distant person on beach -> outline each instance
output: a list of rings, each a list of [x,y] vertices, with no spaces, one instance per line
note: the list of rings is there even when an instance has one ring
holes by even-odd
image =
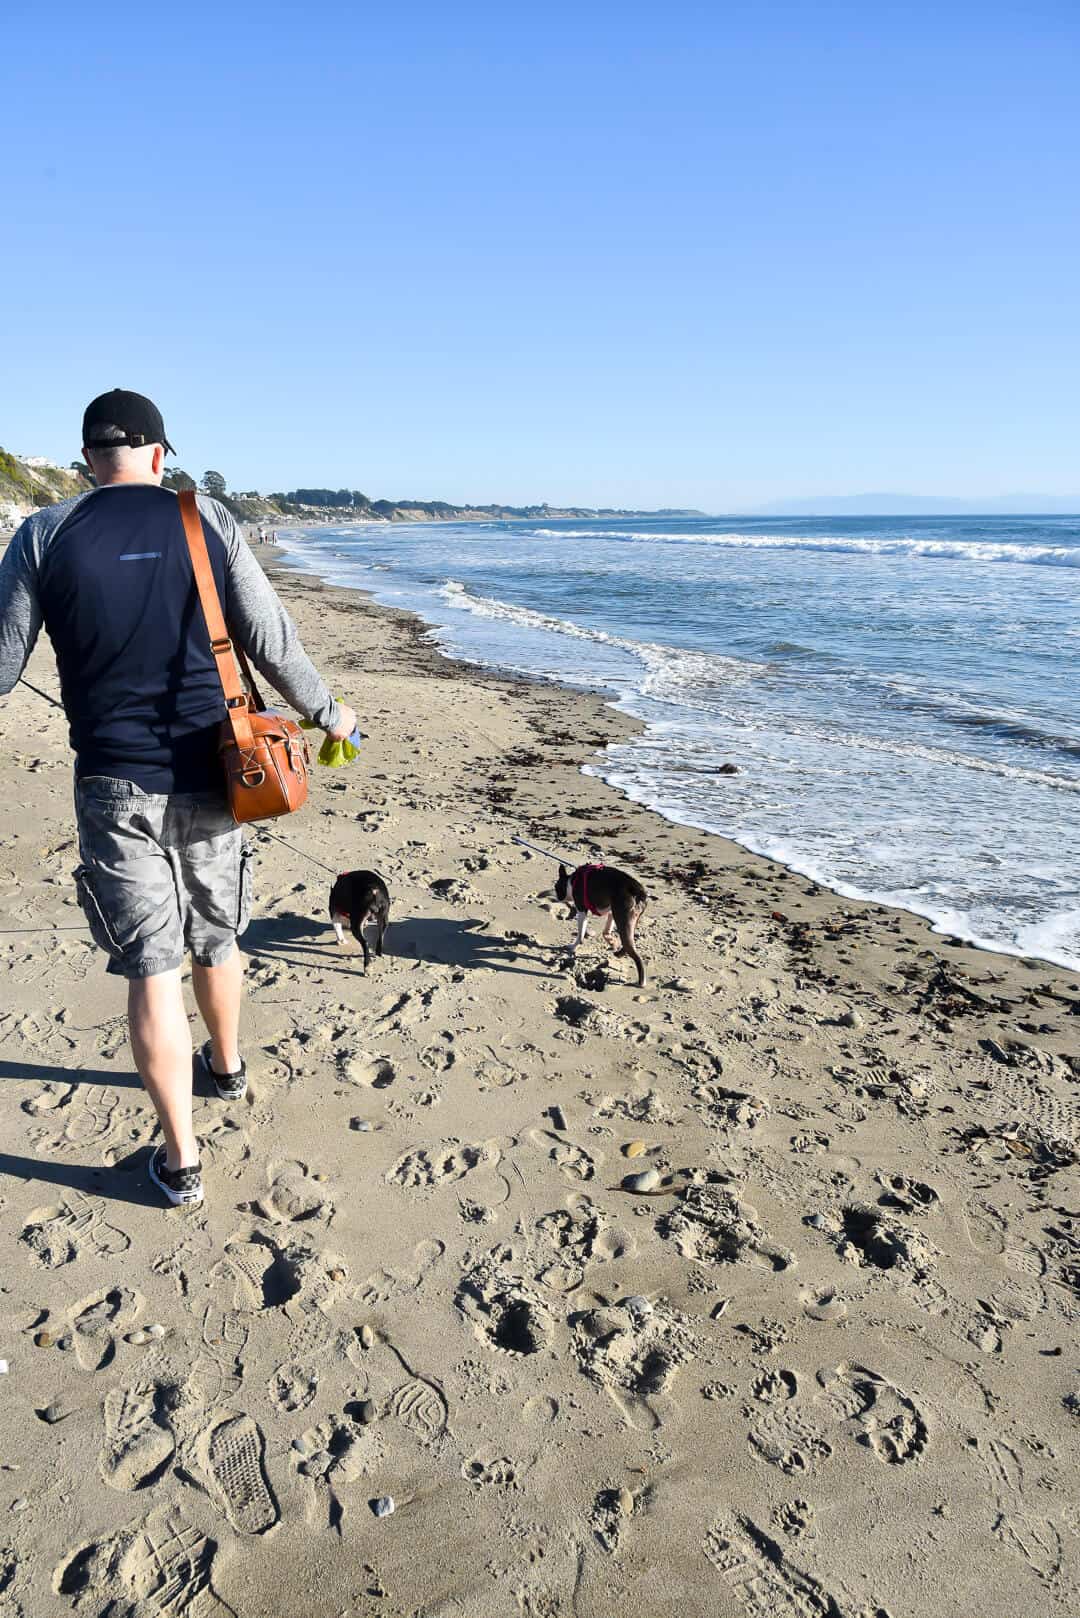
[[[74,877],[93,939],[109,955],[108,971],[128,979],[128,1028],[136,1067],[158,1114],[163,1140],[148,1162],[150,1177],[171,1205],[199,1203],[204,1193],[192,1115],[193,1052],[180,978],[185,955],[191,954],[193,992],[210,1037],[199,1051],[196,1064],[223,1100],[241,1100],[248,1084],[238,1038],[244,967],[235,940],[248,924],[251,903],[249,852],[227,806],[217,748],[225,703],[197,593],[176,495],[161,487],[168,442],[160,412],[148,398],[119,388],[96,398],[83,415],[83,445],[97,488],[26,518],[0,561],[0,695],[10,692],[21,676],[43,625],[53,644],[75,760],[75,801],[82,863]],[[336,740],[347,739],[358,723],[353,709],[336,702],[304,651],[293,624],[225,506],[202,495],[199,504],[216,584],[232,634],[258,670],[302,714]]]

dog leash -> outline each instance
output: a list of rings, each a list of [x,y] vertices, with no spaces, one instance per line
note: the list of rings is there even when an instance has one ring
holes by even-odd
[[[274,840],[317,867],[336,878],[343,873],[326,865],[305,851],[300,849],[277,834],[268,831],[261,826],[256,828],[260,837]]]
[[[262,827],[256,827],[259,837],[274,840],[314,866],[336,878],[340,873],[277,834],[268,831]],[[573,863],[576,856],[557,854],[542,848],[515,834],[511,840],[515,843],[540,854],[560,864]],[[62,704],[24,678],[19,681],[52,706],[63,712]]]
[[[312,864],[335,877],[341,874],[279,836],[258,826],[258,835],[278,842]],[[80,925],[71,924],[53,927],[0,929],[0,936],[23,934],[51,933],[69,930],[88,931],[88,924]]]
[[[575,860],[576,856],[556,854],[531,843],[519,836],[513,835],[511,839],[514,843],[546,856],[560,864],[571,863]]]
[[[20,677],[19,683],[24,685],[52,706],[62,711],[64,711],[61,703],[34,685],[23,677]]]
[[[270,832],[261,827],[256,828],[260,837],[273,839],[319,868],[337,878],[339,873],[278,835]],[[63,712],[62,704],[23,677],[18,681],[52,706]],[[39,929],[0,929],[0,932],[36,931]],[[66,929],[40,929],[46,931],[64,930]],[[79,927],[70,930],[84,930]]]

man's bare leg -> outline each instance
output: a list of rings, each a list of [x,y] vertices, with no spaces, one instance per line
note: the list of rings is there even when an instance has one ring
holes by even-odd
[[[193,1166],[200,1160],[192,1122],[192,1043],[182,992],[180,968],[128,982],[128,1017],[131,1045],[137,1070],[157,1112],[166,1146],[166,1167],[171,1170]]]
[[[225,962],[215,966],[205,966],[192,962],[192,983],[196,1001],[211,1039],[211,1059],[214,1070],[220,1074],[236,1073],[240,1070],[239,1024],[244,972],[243,959],[236,946]]]

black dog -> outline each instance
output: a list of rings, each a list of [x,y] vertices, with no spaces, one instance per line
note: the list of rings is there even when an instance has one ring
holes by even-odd
[[[380,957],[383,953],[383,940],[388,925],[390,898],[386,884],[376,871],[359,870],[340,874],[330,891],[329,904],[330,917],[339,945],[344,943],[343,924],[347,923],[363,951],[365,974],[370,965],[370,950],[363,931],[365,924],[374,923],[378,929],[374,953]]]
[[[635,929],[647,901],[646,890],[632,876],[601,864],[582,865],[571,874],[561,863],[555,889],[557,899],[570,903],[570,916],[578,921],[578,935],[571,949],[576,950],[584,940],[590,915],[606,916],[603,938],[609,939],[613,928],[617,928],[622,948],[615,953],[628,955],[638,970],[638,987],[644,986],[646,977],[644,965],[635,947]]]

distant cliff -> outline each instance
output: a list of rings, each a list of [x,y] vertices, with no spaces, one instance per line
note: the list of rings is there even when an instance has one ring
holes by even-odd
[[[69,498],[88,489],[91,485],[84,475],[58,466],[40,457],[22,458],[0,448],[0,527],[17,524],[34,509]]]

